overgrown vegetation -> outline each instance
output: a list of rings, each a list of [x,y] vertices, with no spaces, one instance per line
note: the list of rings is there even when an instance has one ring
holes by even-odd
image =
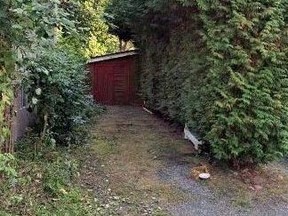
[[[107,33],[108,31],[108,27],[104,21],[103,17],[104,15],[104,10],[109,0],[97,0],[99,1],[91,0],[75,0],[71,1],[62,1],[61,5],[64,9],[68,15],[68,20],[76,20],[75,25],[77,29],[81,30],[81,34],[73,34],[69,33],[64,35],[66,36],[59,41],[64,48],[68,48],[78,55],[81,54],[86,57],[89,57],[109,53],[115,52],[118,48],[118,41],[117,37]]]
[[[110,28],[110,33],[116,35],[126,44],[131,38],[143,51],[141,88],[143,96],[149,106],[182,123],[187,123],[211,146],[212,154],[219,159],[230,161],[236,166],[270,161],[286,154],[288,150],[287,100],[287,0],[248,1],[234,0],[230,1],[218,0],[213,1],[199,0],[194,1],[182,0],[70,0],[0,0],[0,177],[0,215],[107,215],[118,214],[118,206],[109,209],[109,203],[122,202],[109,196],[108,207],[83,190],[77,182],[79,158],[74,158],[72,144],[85,144],[88,137],[87,130],[89,117],[95,112],[101,112],[101,108],[93,106],[89,93],[85,63],[87,57],[117,50],[117,39],[108,33],[108,26],[103,20],[104,10],[109,2],[105,16]],[[11,143],[11,125],[14,112],[13,104],[14,96],[23,85],[28,98],[29,110],[36,115],[36,125],[30,137],[17,145],[17,155],[12,155],[14,147]],[[107,150],[107,144],[100,143],[103,150]]]
[[[11,50],[12,46],[12,39],[14,36],[14,32],[12,26],[11,20],[6,18],[12,15],[10,10],[9,12],[9,2],[1,0],[0,2],[1,6],[0,11],[0,24],[1,28],[0,29],[0,147],[8,152],[12,150],[9,146],[8,140],[10,136],[10,126],[11,111],[9,108],[12,102],[13,94],[13,88],[12,81],[15,77],[14,70],[15,58],[13,58],[13,54]]]
[[[89,93],[85,63],[87,56],[116,50],[117,46],[115,38],[107,33],[108,28],[101,19],[106,0],[95,2],[90,0],[82,1],[75,0],[71,1],[58,1],[34,0],[20,1],[7,1],[1,2],[1,22],[0,43],[1,49],[0,53],[1,61],[1,109],[1,146],[9,141],[11,121],[13,113],[13,98],[21,85],[24,77],[24,87],[27,94],[30,107],[38,117],[37,128],[40,135],[40,142],[49,137],[62,144],[78,143],[83,140],[84,134],[79,130],[87,120],[88,114],[92,104],[89,98]],[[89,46],[92,39],[95,46]],[[76,137],[82,133],[82,138]]]
[[[105,215],[105,210],[100,202],[94,199],[94,195],[84,190],[78,182],[79,172],[79,158],[76,157],[78,151],[83,153],[84,147],[72,148],[68,152],[66,148],[61,149],[51,146],[45,146],[35,159],[33,152],[33,145],[39,138],[31,136],[29,139],[22,140],[17,150],[16,158],[8,155],[5,159],[1,154],[0,161],[1,168],[5,166],[5,170],[1,169],[1,173],[5,175],[1,178],[0,191],[1,198],[0,207],[0,214],[3,215],[92,215]]]
[[[108,27],[102,19],[102,15],[106,0],[97,1],[89,0],[82,1],[76,0],[69,1],[49,0],[0,0],[0,141],[0,193],[1,197],[0,208],[0,215],[95,215],[99,208],[98,203],[78,186],[74,181],[77,174],[77,163],[70,154],[72,144],[84,145],[89,137],[87,130],[89,117],[100,112],[102,108],[94,106],[89,95],[89,83],[85,66],[87,57],[117,50],[117,39],[108,33]],[[12,118],[16,114],[13,104],[14,98],[22,87],[27,95],[28,110],[36,116],[36,123],[31,137],[17,144],[17,154],[12,156],[14,146],[10,139]]]
[[[92,113],[93,109],[93,103],[92,99],[89,95],[88,75],[85,70],[85,67],[81,58],[69,53],[69,52],[58,49],[45,50],[38,51],[35,59],[30,58],[24,69],[26,75],[24,79],[24,83],[26,87],[27,95],[30,102],[30,106],[37,115],[37,128],[43,137],[48,136],[54,139],[59,144],[81,144],[81,142],[85,143],[85,138],[88,134],[83,130],[80,129],[84,127]]]
[[[237,167],[242,165],[262,163],[282,157],[288,153],[287,102],[287,15],[287,0],[255,1],[226,1],[222,0],[212,1],[161,0],[157,1],[148,0],[142,1],[120,0],[122,1],[112,1],[107,10],[115,19],[108,19],[112,24],[117,25],[125,30],[131,30],[127,36],[132,37],[143,53],[142,60],[142,94],[148,106],[163,113],[172,119],[189,125],[211,148],[212,153],[216,158],[230,162]],[[116,17],[121,17],[119,25]]]

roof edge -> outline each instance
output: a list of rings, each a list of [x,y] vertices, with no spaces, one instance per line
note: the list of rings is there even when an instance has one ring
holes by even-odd
[[[91,63],[99,62],[104,61],[115,59],[121,58],[129,56],[137,55],[139,54],[138,49],[134,49],[136,50],[133,50],[122,52],[113,53],[105,55],[93,57],[91,57],[91,59],[87,61],[88,64]]]

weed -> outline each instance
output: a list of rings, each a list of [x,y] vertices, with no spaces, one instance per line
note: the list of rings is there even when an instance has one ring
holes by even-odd
[[[0,155],[0,171],[6,180],[0,182],[0,193],[1,197],[0,208],[0,215],[6,216],[15,215],[54,215],[58,216],[63,215],[107,215],[110,210],[100,207],[104,205],[98,201],[96,202],[93,194],[90,194],[78,184],[79,170],[79,165],[78,160],[75,156],[83,155],[84,147],[80,147],[73,149],[48,145],[43,146],[40,152],[35,156],[31,150],[37,137],[32,136],[18,143],[18,151],[15,157],[11,155]]]

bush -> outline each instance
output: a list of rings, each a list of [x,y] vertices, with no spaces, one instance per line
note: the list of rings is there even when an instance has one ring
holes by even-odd
[[[287,102],[288,90],[287,51],[287,26],[285,22],[287,7],[286,1],[221,1],[200,1],[171,0],[169,4],[163,4],[164,1],[153,1],[147,0],[142,3],[143,11],[137,18],[129,19],[130,15],[123,19],[136,36],[135,41],[143,50],[141,88],[143,97],[150,107],[163,113],[172,119],[189,125],[205,141],[210,144],[212,153],[216,158],[231,162],[235,165],[252,164],[270,161],[283,156],[288,153]],[[128,0],[121,0],[133,7],[138,5]],[[116,15],[122,14],[117,8]]]
[[[206,59],[209,65],[207,73],[206,85],[201,88],[208,92],[209,99],[214,102],[210,108],[211,118],[206,119],[210,129],[206,133],[206,137],[212,145],[213,152],[217,158],[231,161],[235,164],[256,163],[270,161],[280,157],[287,153],[288,147],[287,89],[288,85],[287,56],[285,56],[285,45],[282,40],[282,32],[286,29],[284,21],[285,8],[282,1],[261,1],[249,2],[233,1],[227,5],[220,1],[202,6],[202,19],[204,26],[203,32],[209,54]]]
[[[21,140],[17,145],[17,151],[15,155],[7,154],[0,154],[0,174],[1,178],[0,185],[0,194],[1,198],[0,207],[0,216],[28,215],[105,215],[109,215],[108,210],[104,209],[104,203],[99,200],[95,200],[95,194],[87,191],[81,184],[79,170],[83,154],[87,149],[82,146],[71,148],[67,152],[67,148],[60,146],[52,148],[51,146],[43,146],[36,159],[33,155],[33,145],[38,138],[32,135]],[[100,214],[100,211],[105,213]]]
[[[3,155],[1,152],[0,157],[0,175],[2,179],[5,179],[5,183],[12,183],[6,179],[13,179],[17,177],[17,173],[15,169],[14,169],[16,161],[15,157],[12,155],[8,153],[4,153]]]
[[[37,116],[37,127],[42,137],[47,135],[54,139],[59,143],[65,144],[78,143],[85,140],[86,135],[83,130],[92,112],[93,101],[89,94],[89,90],[87,73],[85,70],[85,64],[84,60],[66,51],[55,49],[39,51],[33,60],[30,59],[25,69],[26,76],[24,80],[26,90],[28,97],[29,105],[35,112]]]

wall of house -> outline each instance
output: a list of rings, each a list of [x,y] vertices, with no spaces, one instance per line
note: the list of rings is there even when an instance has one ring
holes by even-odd
[[[27,107],[25,95],[22,89],[20,89],[17,94],[17,96],[14,100],[14,110],[12,124],[12,133],[11,138],[13,142],[24,136],[27,130],[27,127],[31,126],[35,120],[35,116],[31,113],[27,111]]]

